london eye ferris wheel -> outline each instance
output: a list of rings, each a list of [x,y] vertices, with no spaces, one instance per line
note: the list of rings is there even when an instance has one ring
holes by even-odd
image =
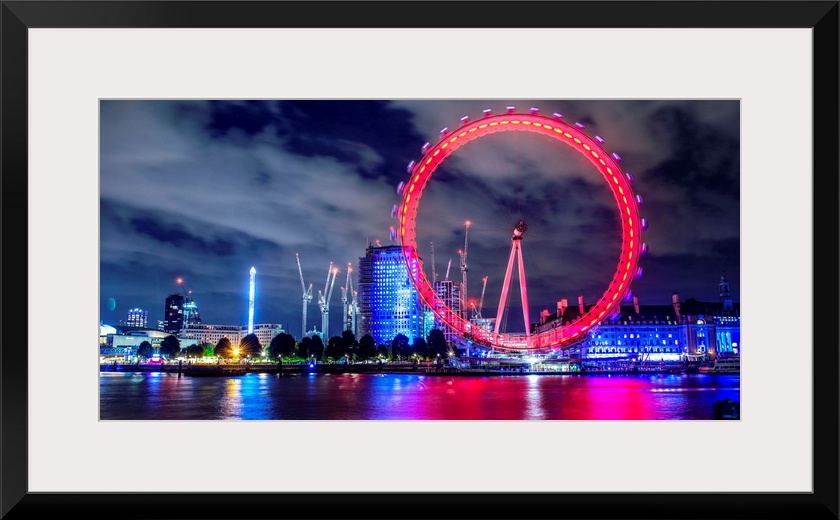
[[[588,331],[618,312],[620,303],[631,294],[630,282],[641,274],[640,257],[647,249],[641,235],[647,224],[639,213],[640,197],[633,192],[634,177],[620,168],[621,157],[605,150],[605,140],[598,136],[590,137],[581,123],[568,124],[560,114],[544,115],[535,106],[526,112],[508,106],[502,114],[494,114],[488,109],[477,119],[462,117],[456,129],[443,128],[436,142],[425,144],[421,150],[422,158],[407,165],[408,179],[398,187],[400,202],[391,210],[398,223],[394,228],[395,239],[403,246],[409,275],[423,304],[433,311],[437,321],[471,343],[502,351],[534,352],[555,350],[571,346],[584,339]],[[418,219],[420,203],[436,172],[440,172],[445,162],[459,156],[456,152],[470,142],[487,139],[494,134],[514,134],[544,141],[549,138],[553,146],[575,150],[587,165],[587,175],[601,178],[608,188],[617,210],[617,223],[620,233],[617,264],[596,302],[575,315],[572,320],[546,329],[532,329],[531,324],[523,249],[527,247],[529,224],[523,217],[512,221],[506,231],[510,248],[496,316],[493,326],[477,321],[465,312],[451,312],[450,304],[435,287],[436,274],[431,281],[422,266],[418,234],[423,225]],[[511,294],[510,290],[514,273],[518,274],[524,331],[510,334],[500,328]],[[461,268],[465,271],[466,251],[463,251]],[[539,250],[528,254],[540,255]],[[538,279],[531,282],[547,283]]]

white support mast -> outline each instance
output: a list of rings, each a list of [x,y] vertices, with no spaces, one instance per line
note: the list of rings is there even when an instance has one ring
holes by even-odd
[[[530,323],[526,281],[524,264],[522,257],[521,242],[523,234],[527,228],[524,221],[520,221],[513,230],[511,241],[511,250],[507,267],[495,323],[494,335],[498,336],[504,310],[507,299],[511,281],[512,270],[514,261],[518,258],[518,267],[522,307],[526,337],[530,337]]]

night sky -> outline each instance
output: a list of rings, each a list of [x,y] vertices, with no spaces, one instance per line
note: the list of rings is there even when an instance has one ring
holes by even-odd
[[[640,262],[645,274],[631,285],[643,304],[667,304],[675,291],[685,300],[717,301],[720,273],[728,277],[735,301],[739,301],[740,228],[739,101],[554,101],[506,100],[294,101],[163,101],[105,100],[100,102],[100,320],[111,325],[125,321],[128,308],[147,308],[151,328],[163,319],[164,297],[181,289],[175,282],[180,276],[196,301],[204,324],[246,324],[249,268],[257,269],[255,323],[280,323],[293,335],[300,338],[301,288],[294,253],[299,252],[306,284],[314,283],[307,329],[320,325],[316,291],[324,289],[330,261],[340,268],[332,297],[331,332],[340,331],[341,291],[351,261],[356,288],[358,260],[369,243],[389,244],[390,208],[399,202],[396,186],[407,179],[406,165],[420,158],[422,144],[435,141],[442,127],[454,128],[464,114],[476,119],[486,107],[500,114],[509,104],[524,112],[534,105],[544,114],[562,113],[568,123],[582,122],[590,136],[601,135],[608,151],[620,154],[622,168],[635,176],[634,191],[644,197],[640,212],[650,225],[642,237],[650,249]],[[462,147],[436,171],[424,193],[418,216],[418,246],[431,279],[430,242],[434,242],[437,276],[442,279],[451,258],[450,279],[460,280],[457,251],[464,246],[464,220],[473,221],[469,237],[469,298],[479,299],[482,277],[488,276],[483,315],[495,316],[510,247],[510,229],[522,218],[528,225],[523,244],[532,320],[564,296],[575,306],[579,294],[593,304],[607,287],[618,261],[620,231],[616,204],[602,177],[581,155],[559,142],[530,133],[510,132],[488,136]],[[508,330],[522,330],[518,283],[514,276]]]

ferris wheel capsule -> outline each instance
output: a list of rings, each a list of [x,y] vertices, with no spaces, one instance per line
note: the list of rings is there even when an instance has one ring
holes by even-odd
[[[597,135],[593,138],[595,138],[595,140],[602,144],[606,143],[605,142],[605,140],[600,136]]]
[[[394,227],[392,226],[391,225],[389,232],[389,236],[391,241],[395,241],[396,239],[396,232]]]
[[[492,115],[492,110],[489,108],[482,110],[482,112],[484,117],[486,117]]]
[[[440,135],[442,135],[448,132],[448,127],[443,127],[439,132]]]
[[[429,141],[428,143],[427,141],[421,148],[421,153],[425,153],[426,151],[430,145]]]
[[[392,206],[391,212],[391,216],[392,218],[396,218],[397,216],[398,208],[398,204],[397,206],[396,204]]]
[[[613,153],[611,154],[615,160],[619,162],[622,160],[620,155],[616,153]]]
[[[405,186],[405,183],[401,181],[397,186],[396,190],[398,194],[402,194],[402,192]]]
[[[415,161],[411,160],[413,161],[410,161],[407,167],[407,172],[410,173],[415,164]]]
[[[469,122],[469,116],[465,115],[460,119],[460,121],[462,125],[465,124]]]
[[[637,194],[636,197],[637,202],[639,205],[643,204],[643,200],[641,196],[642,195]]]

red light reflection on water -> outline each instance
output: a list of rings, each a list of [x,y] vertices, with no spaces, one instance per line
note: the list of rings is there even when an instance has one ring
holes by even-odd
[[[153,374],[109,373],[100,377],[100,419],[171,420],[195,419],[308,420],[632,420],[713,419],[715,401],[727,398],[740,401],[740,376],[700,375],[560,375],[556,376],[512,375],[490,377],[406,374],[283,375],[257,374],[226,378],[178,378],[176,374]]]

